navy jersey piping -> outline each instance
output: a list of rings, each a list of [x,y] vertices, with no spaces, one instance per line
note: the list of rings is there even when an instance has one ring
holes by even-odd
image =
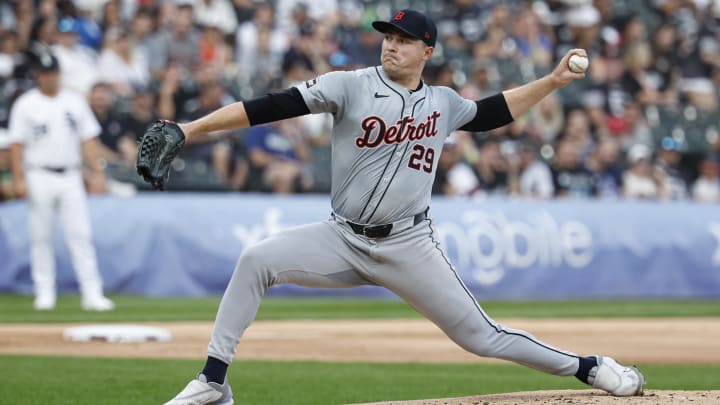
[[[526,335],[519,333],[509,332],[489,321],[487,316],[475,299],[459,276],[453,265],[450,262],[445,255],[443,250],[439,246],[440,242],[435,239],[434,235],[435,231],[432,225],[432,219],[428,217],[427,219],[430,223],[430,227],[431,231],[429,236],[435,247],[438,250],[457,280],[460,284],[484,320],[498,333],[517,336],[524,338],[548,350],[573,358],[579,358],[578,356],[550,347]]]
[[[359,215],[358,220],[362,221],[362,218],[376,191],[382,181],[384,175],[388,168],[397,149],[398,145],[396,144],[392,151],[389,159],[369,197],[367,202]],[[401,93],[400,93],[385,82],[379,72],[376,65],[375,70],[378,77],[382,83],[401,98],[402,102],[402,106],[400,119],[402,119],[402,113],[404,110],[405,104],[405,100]],[[375,208],[377,209],[377,205]]]

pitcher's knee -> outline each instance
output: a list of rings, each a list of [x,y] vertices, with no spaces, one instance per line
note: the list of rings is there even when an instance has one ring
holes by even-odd
[[[235,269],[246,268],[256,268],[264,266],[265,262],[264,257],[254,245],[245,249],[239,258]]]
[[[263,284],[268,286],[271,285],[273,277],[272,277],[270,269],[272,265],[271,258],[267,253],[255,246],[248,248],[243,252],[238,260],[233,276],[233,279],[240,277],[245,278],[250,277],[261,282]]]
[[[497,357],[500,350],[502,337],[499,332],[494,329],[489,325],[487,327],[483,326],[477,326],[461,325],[453,329],[449,335],[459,346],[471,353],[484,357]]]
[[[468,340],[463,342],[458,342],[458,344],[466,350],[472,353],[482,357],[497,357],[498,352],[496,347],[495,347],[487,340],[481,336],[477,335],[472,337]]]

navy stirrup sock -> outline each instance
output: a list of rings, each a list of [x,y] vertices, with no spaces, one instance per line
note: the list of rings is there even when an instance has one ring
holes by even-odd
[[[596,357],[579,357],[579,367],[575,377],[584,383],[589,384],[588,380],[589,374],[592,368],[598,365]]]
[[[212,357],[208,357],[204,368],[202,374],[206,377],[208,382],[214,382],[222,385],[224,383],[228,366],[229,365],[220,360]]]

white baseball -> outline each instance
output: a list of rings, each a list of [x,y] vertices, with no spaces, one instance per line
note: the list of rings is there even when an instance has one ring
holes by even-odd
[[[582,73],[588,68],[589,62],[588,58],[584,56],[572,54],[568,61],[568,66],[571,71],[575,73]]]

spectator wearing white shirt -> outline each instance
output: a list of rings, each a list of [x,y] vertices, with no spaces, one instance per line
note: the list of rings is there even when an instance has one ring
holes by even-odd
[[[451,196],[468,196],[478,191],[479,185],[479,181],[472,168],[468,163],[463,160],[462,153],[456,134],[452,134],[444,141],[443,150],[438,160],[437,172],[433,186],[433,193]]]
[[[548,165],[538,157],[536,149],[531,143],[525,143],[520,146],[518,161],[518,173],[517,186],[513,185],[513,181],[511,181],[511,192],[522,196],[531,198],[548,199],[553,197],[555,192],[553,182],[552,173]]]
[[[278,77],[281,71],[282,58],[289,45],[289,40],[283,32],[276,28],[274,20],[275,16],[272,5],[263,3],[257,6],[252,20],[242,23],[236,32],[236,60],[240,73],[246,77],[260,77],[266,80]]]
[[[127,31],[121,28],[112,28],[105,33],[105,45],[100,55],[98,63],[99,77],[101,81],[110,83],[115,91],[122,96],[131,96],[133,87],[136,86],[144,86],[148,83],[150,76],[148,64],[145,54],[139,49],[131,46],[130,39]]]
[[[16,32],[12,31],[7,31],[0,33],[0,82],[10,78],[13,76],[17,63],[22,56],[22,54],[19,49],[18,36]]]
[[[231,35],[236,31],[238,24],[236,15],[233,6],[229,0],[194,0],[194,19],[197,24],[205,26],[214,26],[221,30],[224,35]]]
[[[635,144],[628,151],[628,160],[629,166],[623,176],[623,195],[625,198],[638,199],[659,199],[663,197],[663,187],[661,187],[661,181],[658,177],[658,172],[654,170],[651,160],[653,154],[646,145],[640,144]]]
[[[100,20],[103,15],[103,9],[104,5],[109,1],[107,0],[74,0],[76,7],[84,11],[95,20]]]
[[[720,165],[715,159],[706,159],[701,162],[699,167],[700,175],[693,185],[692,188],[692,196],[695,201],[707,203],[720,203]]]
[[[99,79],[99,73],[97,65],[97,53],[92,49],[78,43],[77,26],[75,19],[71,18],[63,18],[58,23],[58,27],[57,44],[52,47],[54,52],[58,59],[60,64],[61,78],[61,85],[66,88],[76,91],[83,95],[87,95],[90,89]]]
[[[669,198],[673,200],[683,200],[689,197],[688,189],[687,176],[682,165],[683,154],[686,150],[686,146],[684,142],[679,141],[671,136],[664,136],[660,142],[660,146],[657,150],[657,158],[655,164],[655,169],[662,174],[664,193]]]

